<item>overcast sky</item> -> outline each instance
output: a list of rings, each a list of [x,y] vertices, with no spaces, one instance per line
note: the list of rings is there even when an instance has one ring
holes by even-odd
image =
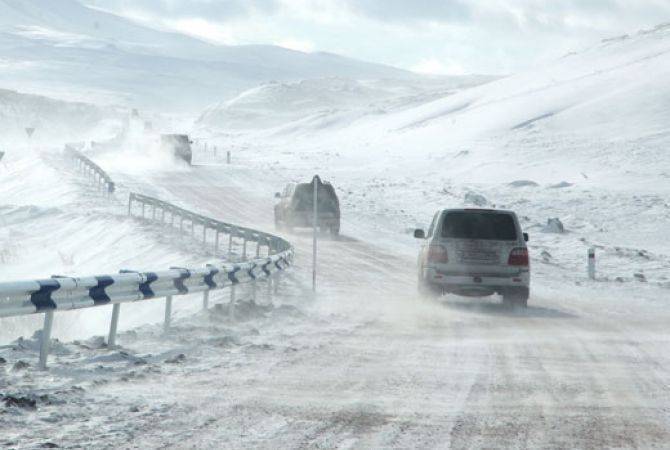
[[[670,22],[670,0],[83,0],[89,3],[147,22],[174,29],[215,42],[232,45],[249,44],[273,44],[303,51],[326,51],[421,72],[449,74],[479,73],[498,74],[512,73],[597,43],[601,39],[652,27],[663,22]]]

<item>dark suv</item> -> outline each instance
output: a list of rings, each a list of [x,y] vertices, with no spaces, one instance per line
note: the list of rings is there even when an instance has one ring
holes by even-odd
[[[313,227],[313,197],[314,187],[313,183],[289,183],[281,193],[274,194],[279,201],[274,208],[275,225],[279,228],[286,228],[290,230],[296,227]],[[322,232],[328,231],[333,235],[339,234],[340,228],[340,212],[339,201],[334,188],[329,182],[322,182],[317,175],[316,180],[317,185],[318,217],[318,225]]]
[[[184,160],[190,165],[192,164],[192,153],[191,144],[194,143],[190,140],[188,135],[172,134],[161,135],[161,148],[166,151],[172,153],[177,158]]]

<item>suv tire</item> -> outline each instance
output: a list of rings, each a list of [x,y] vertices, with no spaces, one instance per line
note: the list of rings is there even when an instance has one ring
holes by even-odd
[[[338,236],[339,234],[340,228],[339,223],[338,225],[334,225],[330,227],[330,234],[333,236]]]
[[[443,292],[442,288],[434,284],[427,281],[419,274],[417,285],[420,296],[434,298],[439,297]]]
[[[517,288],[511,288],[507,290],[503,293],[503,303],[509,306],[526,308],[528,304],[529,294],[529,288],[523,287]]]

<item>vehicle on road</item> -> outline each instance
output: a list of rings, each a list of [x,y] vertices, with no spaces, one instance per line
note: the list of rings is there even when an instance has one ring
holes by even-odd
[[[421,294],[438,293],[450,293],[463,296],[482,297],[497,294],[501,295],[505,304],[527,307],[530,289],[530,271],[529,256],[527,247],[528,235],[522,231],[516,214],[510,211],[487,209],[445,209],[436,213],[427,232],[421,229],[415,230],[414,237],[423,240],[418,259],[418,284]]]
[[[279,201],[274,208],[275,225],[280,229],[285,228],[289,230],[296,228],[313,226],[313,199],[314,187],[313,182],[307,183],[289,183],[280,194],[276,192],[275,196]],[[317,221],[321,232],[328,232],[332,235],[338,235],[340,230],[340,211],[339,200],[332,184],[328,182],[322,182],[318,176],[315,177],[317,185],[317,194],[318,212]]]
[[[191,144],[194,143],[190,140],[188,135],[178,134],[161,134],[161,149],[174,155],[175,157],[185,161],[190,165],[192,164],[192,151]]]

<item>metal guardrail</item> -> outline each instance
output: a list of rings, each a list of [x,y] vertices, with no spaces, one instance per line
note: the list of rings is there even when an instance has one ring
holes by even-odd
[[[221,235],[228,235],[228,255],[232,255],[234,240],[238,239],[242,240],[242,249],[240,257],[244,260],[248,257],[248,242],[256,243],[255,254],[256,259],[262,255],[261,247],[267,247],[267,255],[288,251],[292,247],[287,241],[271,234],[219,221],[191,212],[155,198],[135,193],[130,193],[128,207],[128,215],[132,216],[139,213],[142,218],[150,218],[163,224],[179,229],[181,233],[185,231],[190,232],[192,237],[196,238],[196,230],[200,231],[203,244],[207,244],[210,233],[215,237],[211,239],[215,257],[219,254],[221,247]]]
[[[193,237],[198,226],[202,231],[202,240],[206,244],[211,234],[215,257],[220,252],[221,234],[228,237],[228,254],[232,254],[235,245],[243,247],[236,261],[209,264],[201,268],[171,268],[167,270],[152,272],[121,271],[117,274],[108,274],[80,277],[65,277],[57,276],[47,279],[0,283],[0,318],[44,313],[45,317],[41,339],[39,365],[41,369],[46,367],[55,312],[113,305],[107,344],[110,348],[115,346],[121,304],[156,299],[165,298],[164,330],[170,329],[173,296],[203,293],[203,309],[208,308],[210,291],[230,289],[230,312],[234,313],[236,298],[236,286],[243,284],[252,284],[252,299],[256,297],[256,281],[266,280],[268,289],[272,291],[273,275],[289,267],[293,258],[293,248],[288,241],[270,234],[218,221],[189,211],[158,199],[131,192],[129,199],[128,214],[133,217],[141,210],[141,217],[177,228],[177,223],[181,234],[190,233]],[[249,243],[255,244],[254,255],[248,259]],[[82,162],[86,160],[77,157],[75,149],[70,149],[69,153]]]
[[[72,145],[65,145],[64,154],[74,160],[77,168],[85,173],[96,185],[100,186],[101,191],[106,195],[111,196],[115,190],[115,184],[107,173],[95,163],[82,153],[74,148]]]

